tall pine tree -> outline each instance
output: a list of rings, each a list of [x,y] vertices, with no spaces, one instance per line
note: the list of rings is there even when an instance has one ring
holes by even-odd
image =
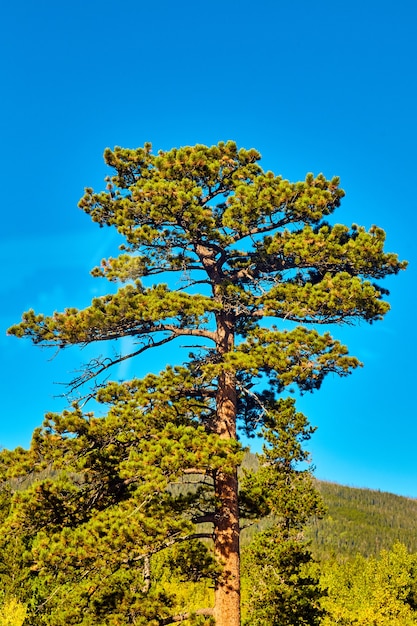
[[[116,171],[99,194],[88,188],[79,205],[100,226],[112,226],[126,239],[120,256],[105,260],[92,273],[119,284],[117,292],[94,299],[89,307],[46,316],[30,311],[24,314],[22,322],[8,330],[12,335],[31,338],[35,344],[64,348],[72,344],[84,345],[127,337],[134,339],[131,353],[91,362],[75,385],[90,381],[124,359],[142,356],[162,345],[186,336],[199,346],[180,367],[168,367],[158,375],[117,385],[113,383],[99,391],[99,400],[113,404],[113,448],[100,447],[100,424],[76,409],[39,434],[40,448],[49,438],[70,433],[65,445],[75,447],[74,440],[92,437],[89,461],[100,477],[108,473],[106,485],[91,487],[98,510],[105,508],[106,498],[121,501],[134,484],[143,503],[128,513],[137,525],[145,510],[158,497],[161,514],[167,495],[166,485],[185,475],[205,476],[211,492],[189,521],[210,523],[216,560],[222,569],[215,579],[215,621],[217,626],[240,625],[239,518],[238,469],[241,457],[237,440],[239,424],[251,435],[280,410],[278,396],[290,385],[297,385],[302,392],[318,389],[329,371],[344,376],[359,364],[336,339],[315,329],[321,325],[380,320],[390,307],[383,298],[388,292],[373,282],[406,267],[394,254],[383,252],[385,235],[381,229],[330,225],[326,220],[340,204],[343,193],[337,180],[308,174],[304,182],[293,183],[260,168],[258,151],[238,149],[233,141],[210,147],[199,145],[152,154],[150,144],[135,150],[116,148],[105,152],[105,162]],[[172,519],[172,508],[160,528],[153,529],[153,544],[185,531],[185,521]],[[116,420],[125,421],[124,430]]]

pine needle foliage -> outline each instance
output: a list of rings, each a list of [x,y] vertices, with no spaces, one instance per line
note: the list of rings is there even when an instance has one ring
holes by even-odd
[[[337,178],[310,175],[296,184],[261,168],[257,150],[238,149],[232,141],[212,146],[196,145],[153,154],[150,143],[139,149],[106,149],[104,159],[114,172],[100,193],[88,187],[78,206],[102,227],[113,227],[124,239],[119,256],[103,260],[91,273],[117,284],[117,292],[95,298],[83,311],[73,308],[47,316],[29,310],[8,333],[47,347],[81,346],[130,337],[133,350],[102,361],[96,357],[72,383],[72,389],[96,380],[95,399],[109,409],[103,419],[86,412],[77,404],[60,415],[49,415],[44,426],[35,433],[29,455],[21,455],[21,469],[33,466],[37,475],[49,464],[58,474],[58,480],[35,480],[30,489],[14,496],[10,526],[26,533],[34,573],[41,573],[47,583],[41,590],[32,623],[53,624],[165,624],[191,615],[173,616],[174,598],[153,589],[147,572],[152,556],[176,543],[194,545],[189,554],[202,554],[194,542],[208,535],[213,539],[213,563],[208,554],[200,574],[190,565],[192,577],[212,576],[215,589],[215,607],[201,609],[198,620],[214,617],[217,626],[240,625],[239,510],[238,469],[244,456],[238,438],[239,427],[254,436],[262,427],[273,432],[284,406],[280,394],[293,385],[303,392],[319,389],[328,372],[346,376],[360,364],[337,339],[316,330],[322,325],[381,320],[389,308],[386,290],[375,282],[406,267],[395,254],[384,252],[385,233],[375,225],[369,230],[328,223],[344,195]],[[99,381],[110,367],[185,337],[196,344],[183,364],[168,365],[159,373],[121,383]],[[257,497],[246,489],[244,515],[257,518],[272,506],[273,497]],[[173,495],[170,484],[198,479],[187,494]],[[4,473],[17,472],[14,460],[4,459]],[[176,552],[183,568],[192,561],[180,550]],[[198,533],[199,523],[210,524],[210,533]]]

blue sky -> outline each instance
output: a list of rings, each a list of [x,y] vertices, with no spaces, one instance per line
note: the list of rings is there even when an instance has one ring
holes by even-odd
[[[106,146],[138,147],[151,140],[155,150],[232,139],[242,147],[259,149],[264,167],[291,180],[303,179],[307,171],[339,176],[347,194],[334,220],[342,223],[377,224],[387,230],[387,249],[410,261],[409,270],[387,281],[392,310],[382,323],[331,329],[366,365],[347,379],[329,379],[318,393],[301,398],[300,407],[319,428],[310,444],[317,477],[417,497],[415,369],[416,333],[414,326],[416,278],[417,100],[417,6],[413,0],[342,2],[296,0],[292,2],[234,0],[151,2],[101,0],[7,1],[2,5],[0,22],[2,223],[0,249],[2,267],[0,323],[1,386],[0,447],[28,446],[33,428],[40,424],[46,411],[59,411],[64,405],[62,384],[88,359],[88,353],[75,350],[56,354],[6,336],[6,330],[28,307],[47,314],[68,306],[82,307],[108,289],[106,282],[91,278],[88,271],[104,257],[117,252],[117,237],[109,230],[100,230],[76,207],[85,185],[100,189],[107,173],[101,154]],[[137,371],[165,365],[159,359],[151,364],[148,355]]]

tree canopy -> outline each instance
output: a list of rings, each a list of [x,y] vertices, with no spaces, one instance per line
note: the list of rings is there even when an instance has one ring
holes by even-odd
[[[375,282],[406,267],[395,254],[385,252],[383,229],[333,224],[329,221],[344,195],[337,178],[310,175],[295,184],[260,168],[258,151],[239,149],[232,141],[212,146],[197,145],[153,154],[150,143],[141,148],[105,150],[105,162],[116,172],[106,179],[106,189],[98,193],[88,187],[78,206],[98,224],[115,228],[124,239],[119,256],[103,260],[91,273],[117,284],[117,292],[97,298],[84,310],[72,308],[47,316],[30,311],[8,333],[41,345],[61,348],[131,337],[132,350],[103,360],[95,359],[71,383],[72,389],[93,380],[116,364],[183,337],[193,338],[187,359],[177,365],[168,365],[158,373],[120,383],[101,381],[92,393],[98,402],[109,407],[106,418],[97,418],[76,404],[61,415],[49,415],[43,428],[35,433],[30,454],[20,467],[33,465],[38,473],[47,465],[59,473],[59,481],[35,482],[32,490],[17,509],[15,525],[26,508],[35,524],[31,547],[34,572],[45,567],[55,585],[66,575],[54,597],[42,599],[51,608],[77,585],[78,609],[68,603],[68,611],[84,610],[83,617],[67,616],[67,623],[104,624],[130,623],[163,624],[172,619],[173,600],[163,595],[153,596],[148,569],[149,557],[174,544],[193,545],[199,554],[206,553],[206,543],[194,543],[208,537],[213,539],[213,557],[209,550],[197,577],[215,580],[215,609],[201,609],[199,619],[212,614],[217,626],[239,626],[240,582],[239,554],[240,513],[252,518],[272,510],[274,485],[268,484],[264,492],[250,479],[239,497],[238,469],[243,457],[238,428],[250,436],[263,430],[279,440],[299,438],[300,430],[282,426],[300,422],[294,403],[285,397],[285,390],[294,385],[302,392],[317,390],[328,373],[346,376],[360,364],[336,338],[317,330],[322,325],[381,320],[389,308],[386,289]],[[271,452],[264,462],[285,471],[281,455]],[[178,493],[172,487],[181,481],[186,490]],[[4,458],[5,476],[12,465]],[[182,616],[193,619],[191,609]]]

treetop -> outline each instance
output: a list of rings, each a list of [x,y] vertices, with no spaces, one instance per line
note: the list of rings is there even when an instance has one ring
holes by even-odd
[[[120,285],[116,293],[93,299],[91,305],[83,310],[72,308],[46,316],[30,311],[24,314],[22,322],[9,329],[10,334],[30,337],[34,343],[63,347],[73,344],[86,344],[129,336],[140,344],[127,358],[185,335],[207,340],[210,345],[220,346],[219,320],[243,340],[247,338],[255,355],[253,328],[274,323],[316,324],[347,323],[363,320],[371,323],[382,318],[390,308],[384,297],[389,292],[374,282],[407,267],[396,254],[384,252],[385,232],[375,225],[367,231],[362,227],[328,223],[327,219],[339,205],[344,194],[337,177],[328,180],[322,175],[307,174],[304,181],[292,183],[260,167],[260,154],[255,150],[238,149],[233,141],[209,147],[200,144],[152,154],[150,143],[136,150],[119,148],[105,150],[105,162],[116,171],[107,180],[106,189],[98,193],[88,187],[78,206],[101,226],[113,226],[125,239],[119,257],[106,259],[92,271],[93,276],[104,277]],[[244,345],[232,358],[242,359]],[[282,337],[274,334],[272,341],[280,344]],[[216,371],[213,362],[209,359],[209,369]],[[167,282],[157,282],[157,275]]]

